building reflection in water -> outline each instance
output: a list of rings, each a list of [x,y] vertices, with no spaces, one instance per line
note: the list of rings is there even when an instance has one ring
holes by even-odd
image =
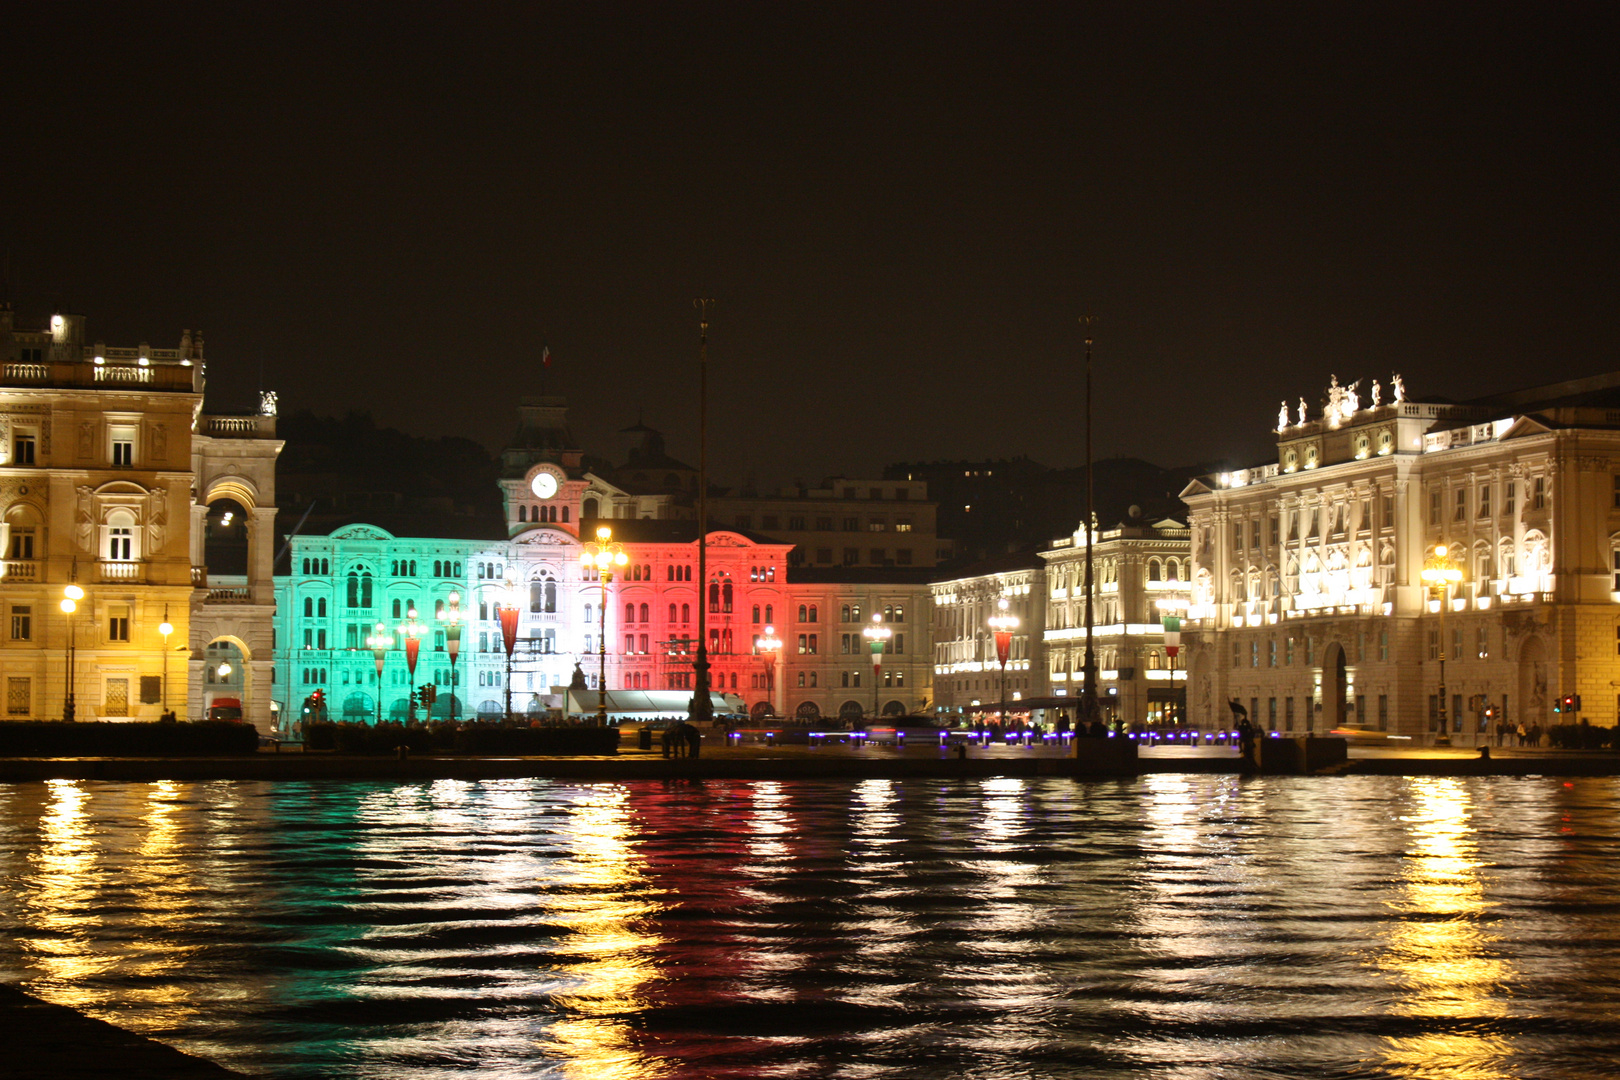
[[[1389,924],[1386,945],[1375,963],[1393,979],[1396,995],[1389,1008],[1393,1016],[1459,1021],[1448,1025],[1425,1024],[1423,1034],[1386,1039],[1385,1062],[1399,1076],[1424,1077],[1445,1076],[1454,1080],[1507,1080],[1514,1047],[1501,1022],[1509,1015],[1506,996],[1513,971],[1496,952],[1496,939],[1487,931],[1490,908],[1486,901],[1469,788],[1457,779],[1427,778],[1410,781],[1410,806],[1402,816],[1410,841],[1396,893],[1389,903],[1397,917]]]
[[[55,1003],[90,1009],[104,1002],[106,994],[87,990],[88,981],[110,963],[94,939],[99,926],[99,850],[89,812],[87,784],[79,781],[47,780],[40,816],[37,846],[28,856],[28,870],[16,890],[23,929],[17,933],[18,944],[30,953],[37,975],[37,989]]]

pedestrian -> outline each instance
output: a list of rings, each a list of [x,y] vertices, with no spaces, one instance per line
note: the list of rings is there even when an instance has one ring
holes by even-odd
[[[1246,764],[1254,764],[1255,729],[1248,717],[1245,715],[1240,718],[1238,725],[1240,755]]]
[[[1517,727],[1517,741],[1519,746],[1522,747],[1526,745],[1528,734],[1527,728],[1523,722],[1520,722]]]
[[[687,748],[688,756],[695,758],[699,756],[702,734],[696,726],[684,721],[681,726],[684,730],[683,733]]]
[[[1538,722],[1532,724],[1529,731],[1529,745],[1537,748],[1541,745],[1542,731],[1540,724]]]

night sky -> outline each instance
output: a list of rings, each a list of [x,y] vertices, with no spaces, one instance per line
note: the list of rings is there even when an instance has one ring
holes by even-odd
[[[727,482],[873,474],[891,460],[1026,455],[1057,466],[1083,459],[1079,315],[1095,315],[1099,451],[1169,464],[1264,455],[1280,398],[1319,400],[1328,380],[1404,374],[1411,393],[1463,397],[1616,369],[1619,7],[1611,3],[1329,5],[977,4],[23,4],[5,4],[7,148],[0,172],[10,296],[25,318],[60,309],[89,315],[92,339],[173,347],[183,326],[206,333],[213,403],[246,405],[259,385],[280,391],[283,410],[362,411],[415,434],[465,434],[498,449],[515,429],[514,398],[541,391],[541,342],[555,355],[546,389],[570,396],[575,432],[589,448],[621,458],[638,417],[670,434],[670,451],[695,460],[696,295],[716,297],[710,347],[716,477]]]

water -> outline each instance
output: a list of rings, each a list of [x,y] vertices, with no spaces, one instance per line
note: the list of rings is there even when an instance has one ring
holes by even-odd
[[[576,784],[537,780],[419,784],[24,784],[0,788],[0,979],[233,1067],[275,1077],[742,1077],[1144,1077],[1205,1080],[1263,1077],[1608,1078],[1620,1067],[1617,780],[1156,777],[1124,782],[1045,780]]]

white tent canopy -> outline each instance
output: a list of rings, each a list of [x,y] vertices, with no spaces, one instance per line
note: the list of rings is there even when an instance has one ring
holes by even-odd
[[[606,694],[606,704],[609,717],[615,719],[646,720],[661,716],[687,716],[693,694],[689,690],[609,690]],[[569,689],[567,693],[567,714],[572,715],[588,715],[597,713],[599,702],[599,691],[587,689]],[[745,709],[740,698],[733,699],[719,693],[711,692],[711,701],[715,715],[740,713]]]

